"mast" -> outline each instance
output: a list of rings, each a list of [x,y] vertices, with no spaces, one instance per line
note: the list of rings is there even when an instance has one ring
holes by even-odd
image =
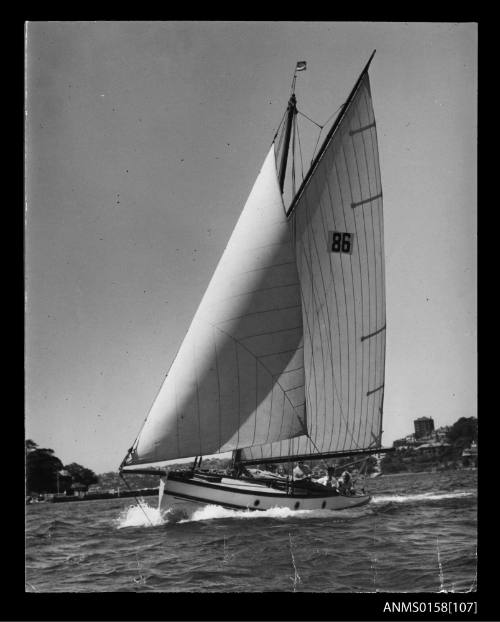
[[[292,200],[287,212],[287,216],[291,215],[297,204],[299,199],[308,183],[317,165],[321,160],[333,136],[341,122],[345,114],[358,90],[364,75],[367,73],[376,51],[377,50],[373,50],[372,54],[363,69],[336,119],[324,140],[301,185]]]
[[[281,158],[278,176],[278,179],[281,192],[283,193],[284,183],[286,171],[289,147],[292,125],[294,116],[296,113],[296,99],[295,94],[293,91],[289,100],[286,114],[287,116],[284,140],[283,152]]]

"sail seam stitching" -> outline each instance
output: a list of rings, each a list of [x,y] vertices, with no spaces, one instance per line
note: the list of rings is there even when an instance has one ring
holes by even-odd
[[[361,331],[364,332],[364,316],[363,312],[364,308],[363,283],[361,263],[361,252],[358,247],[357,259],[358,257],[359,279],[359,290],[361,301],[361,312],[360,317]],[[349,166],[345,149],[345,145],[341,141],[341,149],[346,169],[346,174],[350,196],[353,197],[353,188],[349,171]],[[361,350],[361,386],[364,386],[364,354]],[[357,221],[355,217],[353,219],[356,236],[356,238],[359,238]],[[357,409],[360,414],[359,418],[361,422],[361,415],[363,408],[363,399],[361,399],[361,403]],[[356,425],[356,412],[353,423],[354,428]],[[358,442],[359,438],[360,423],[358,425]],[[358,377],[356,373],[356,386],[357,384]],[[356,366],[356,372],[358,367]]]
[[[340,408],[340,413],[343,420],[346,425],[346,431],[348,431],[354,444],[357,445],[357,444],[352,435],[347,424],[345,417],[343,413],[342,408],[339,397],[335,381],[333,384],[334,388]],[[313,367],[314,365],[314,356],[311,356],[313,363]],[[309,334],[312,335],[312,334],[308,325]],[[316,315],[320,314],[317,311],[315,315]],[[312,282],[312,286],[314,290],[314,285]],[[303,250],[303,254],[305,255],[304,248]],[[311,337],[311,341],[312,343],[312,339]],[[316,378],[316,374],[314,374],[315,376]],[[314,293],[313,296],[314,298]],[[307,320],[307,315],[306,318]]]
[[[240,340],[243,341],[257,337],[265,335],[276,334],[284,332],[296,330],[300,328],[302,328],[302,324],[297,326],[291,327],[262,333],[258,333],[244,337],[241,337]]]
[[[298,305],[294,305],[286,307],[275,308],[252,312],[238,316],[233,317],[229,318],[223,320],[219,323],[217,325],[223,324],[227,322],[236,320],[241,319],[255,315],[265,313],[270,313],[298,308],[302,305]]]
[[[332,345],[333,340],[332,331],[332,323],[328,299],[322,267],[316,239],[316,232],[311,225],[311,230],[314,246],[318,260],[318,264],[325,303],[322,308],[326,307],[326,312],[329,338],[328,343],[328,349],[330,356],[330,360],[332,376],[332,383],[335,384],[335,376],[334,361]],[[332,271],[331,262],[329,261],[329,268],[332,275],[335,302],[337,313],[337,329],[339,344],[340,345],[340,331],[338,307],[338,301],[335,282]],[[310,188],[315,188],[318,196],[319,208],[321,219],[323,234],[326,235],[322,207],[317,186],[316,175],[313,179]],[[340,383],[342,388],[342,354],[340,346],[339,348]],[[333,424],[330,433],[330,445],[333,438]],[[308,206],[308,197],[306,192],[304,200]],[[342,389],[339,395],[336,398],[340,401],[342,394]],[[325,431],[323,434],[323,444],[325,440]],[[326,410],[326,393],[325,395],[325,412]],[[318,165],[318,173],[322,167]],[[316,448],[315,440],[311,439]],[[334,402],[331,407],[334,408]],[[339,406],[342,407],[340,402]]]
[[[349,261],[350,270],[350,274],[352,289],[352,301],[354,320],[354,385],[357,386],[358,373],[357,358],[357,354],[358,350],[357,345],[357,312],[356,296],[354,280],[353,262]],[[339,172],[335,161],[334,159],[333,165],[340,197],[340,201],[342,209],[342,214],[346,231],[347,229],[347,225],[346,208],[340,180]],[[349,327],[349,317],[347,311],[347,291],[344,284],[345,303],[346,305],[347,327]],[[354,394],[354,420],[356,415],[357,393],[355,389]],[[357,227],[355,218],[353,218],[354,228],[355,233],[357,237]],[[350,362],[349,354],[351,343],[349,338],[348,357],[348,361]],[[348,373],[349,388],[350,389],[350,373]],[[327,180],[329,191],[331,190]],[[349,188],[350,186],[350,182],[348,178]],[[347,395],[349,396],[350,390],[349,390]],[[352,219],[352,214],[349,215]]]
[[[219,327],[212,324],[213,327],[221,332],[227,336],[235,342],[235,344],[239,345],[245,350],[267,371],[272,378],[273,374],[267,367],[260,359],[260,358],[253,353],[240,341]],[[275,384],[282,390],[283,394],[288,401],[299,421],[303,426],[303,421],[296,411],[296,409],[287,395],[285,390],[282,386],[278,380]],[[283,414],[282,416],[282,422],[283,420]],[[239,429],[238,434],[239,436]]]
[[[328,265],[333,286],[334,291],[337,321],[337,329],[339,345],[339,356],[340,382],[341,388],[340,397],[343,401],[342,352],[340,328],[339,297],[337,293],[336,280],[334,277],[332,265],[332,258],[329,257]],[[325,216],[321,199],[318,191],[319,203],[319,208],[323,230],[324,240],[328,244],[328,227],[325,221]],[[335,217],[328,179],[325,172],[326,187],[332,208],[330,211],[332,218],[334,228],[336,229]],[[348,381],[347,402],[347,419],[349,420],[350,405],[349,394],[349,347],[348,345],[347,358],[348,362],[347,377]],[[333,357],[333,353],[331,345],[332,337],[330,325],[330,350],[332,369],[332,381],[335,382],[335,374]],[[342,283],[344,294],[344,304],[346,299],[344,272],[342,259],[340,262],[342,277]],[[334,424],[332,424],[330,435],[330,448],[333,441]],[[323,287],[325,291],[325,299],[328,300],[322,276]],[[348,322],[346,322],[347,326],[348,343],[349,345],[349,339]],[[318,175],[321,168],[322,167],[318,167]],[[328,154],[325,153],[325,159]],[[327,312],[328,310],[328,301],[327,303]]]

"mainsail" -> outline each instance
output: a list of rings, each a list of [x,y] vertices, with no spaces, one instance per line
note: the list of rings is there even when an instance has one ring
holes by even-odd
[[[382,194],[376,129],[367,66],[362,74],[293,202],[290,212],[290,220],[294,233],[295,249],[301,289],[304,335],[305,392],[308,431],[306,435],[286,441],[243,450],[241,458],[249,462],[266,461],[282,457],[349,453],[380,447],[385,373],[385,281],[383,235]]]
[[[297,456],[317,456],[380,448],[385,370],[385,291],[382,198],[377,139],[368,74],[368,62],[287,212],[284,207],[276,169],[274,146],[270,150],[238,222],[184,340],[137,439],[126,460],[127,465],[151,463],[240,449],[239,456],[243,462],[272,461]]]

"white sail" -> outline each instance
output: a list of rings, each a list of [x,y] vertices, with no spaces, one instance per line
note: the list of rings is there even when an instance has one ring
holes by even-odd
[[[305,390],[308,434],[291,440],[243,450],[241,458],[246,460],[353,451],[380,447],[385,361],[385,289],[382,196],[376,128],[368,75],[365,70],[304,185],[295,201],[290,218],[295,228],[295,249],[301,287],[304,335]]]
[[[142,464],[215,453],[287,439],[304,433],[304,372],[302,338],[303,334],[299,279],[287,220],[277,179],[274,148],[271,148],[232,235],[177,355],[159,392],[126,464]]]

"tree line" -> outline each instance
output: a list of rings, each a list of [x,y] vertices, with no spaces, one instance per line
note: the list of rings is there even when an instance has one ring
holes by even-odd
[[[27,494],[34,493],[63,493],[71,492],[75,484],[80,485],[85,491],[90,485],[98,482],[98,476],[91,470],[75,462],[65,465],[55,454],[53,449],[39,447],[32,439],[25,440],[26,490]]]
[[[59,493],[70,492],[77,483],[86,490],[90,485],[100,483],[105,487],[115,487],[122,484],[118,477],[118,473],[111,472],[98,476],[91,470],[74,462],[66,465],[57,457],[52,449],[39,447],[33,440],[29,439],[25,441],[26,463],[26,493]],[[448,432],[447,439],[451,446],[445,449],[434,461],[457,462],[464,448],[469,447],[472,441],[477,441],[477,419],[473,417],[462,417],[452,425]],[[413,449],[386,454],[381,463],[382,472],[387,473],[411,470],[413,466],[424,466],[430,459],[420,455]],[[158,477],[154,475],[144,475],[128,474],[127,478],[131,486],[135,488],[158,486]],[[223,469],[230,463],[230,459],[209,459],[203,462],[203,468]],[[370,473],[376,468],[376,459],[369,457],[365,472]],[[345,464],[349,464],[349,458],[336,460],[336,468],[340,469]],[[179,468],[189,468],[188,464],[179,464]],[[319,465],[320,461],[311,462]]]

